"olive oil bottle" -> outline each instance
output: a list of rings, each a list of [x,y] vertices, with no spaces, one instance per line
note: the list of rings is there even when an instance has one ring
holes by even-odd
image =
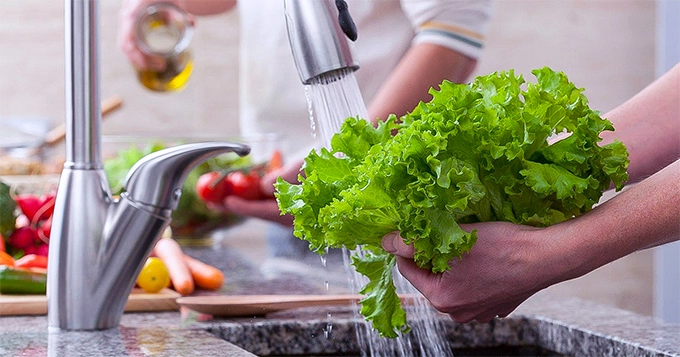
[[[136,68],[138,79],[142,85],[151,90],[162,92],[179,91],[185,87],[193,70],[193,58],[189,46],[193,32],[193,26],[186,13],[180,8],[171,3],[155,3],[142,10],[137,16],[136,25],[136,38],[138,47],[147,57],[147,62],[155,64],[146,68]]]
[[[137,70],[138,79],[142,85],[151,90],[162,92],[178,91],[184,88],[190,78],[193,68],[193,59],[189,53],[185,52],[173,58],[166,61],[166,69],[162,71],[158,71],[150,69]]]

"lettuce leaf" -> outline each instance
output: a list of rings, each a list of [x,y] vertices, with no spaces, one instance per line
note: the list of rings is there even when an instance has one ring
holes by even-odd
[[[276,184],[276,195],[282,214],[294,214],[294,235],[311,243],[310,248],[321,254],[328,248],[360,248],[369,253],[353,256],[353,266],[370,280],[361,292],[367,295],[362,301],[362,313],[382,336],[395,337],[409,328],[392,280],[394,259],[381,248],[381,239],[385,234],[398,230],[407,243],[415,246],[415,263],[436,273],[448,270],[450,261],[461,257],[472,248],[477,239],[476,232],[467,233],[460,228],[459,223],[502,221],[538,226],[548,226],[590,211],[611,184],[619,191],[627,180],[628,152],[620,141],[599,147],[601,131],[614,130],[611,123],[589,108],[587,98],[564,74],[546,67],[532,71],[537,83],[527,83],[511,70],[478,77],[469,84],[455,84],[444,80],[438,90],[431,89],[432,101],[418,105],[413,111],[398,119],[393,115],[375,127],[360,118],[347,118],[340,130],[332,139],[330,150],[312,151],[306,159],[298,185],[279,179]]]

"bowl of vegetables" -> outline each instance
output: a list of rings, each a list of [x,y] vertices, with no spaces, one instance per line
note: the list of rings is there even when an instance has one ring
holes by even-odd
[[[46,175],[33,175],[21,176],[13,175],[0,178],[0,294],[46,294],[46,276],[48,249],[58,176]]]
[[[32,255],[47,257],[52,218],[58,181],[58,175],[28,175],[26,176],[7,176],[0,179],[0,237],[0,249],[15,258]]]
[[[224,138],[196,137],[185,138],[181,137],[127,137],[105,136],[103,140],[104,144],[104,168],[113,196],[122,193],[125,178],[130,168],[138,161],[146,155],[165,148],[191,142],[217,141],[244,142],[257,148],[267,147],[271,149],[270,159],[254,161],[250,156],[241,157],[234,153],[223,154],[207,160],[191,171],[184,183],[180,200],[177,209],[173,212],[171,224],[173,236],[180,239],[189,238],[204,238],[216,229],[228,227],[239,223],[243,218],[233,214],[211,208],[210,205],[216,203],[229,192],[253,199],[259,199],[253,190],[258,187],[259,178],[270,165],[271,158],[280,161],[280,156],[274,146],[275,140],[269,137],[263,142],[253,142],[236,139],[226,140]],[[220,184],[207,178],[221,178]]]

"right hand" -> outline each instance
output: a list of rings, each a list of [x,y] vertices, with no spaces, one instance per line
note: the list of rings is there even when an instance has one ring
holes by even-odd
[[[137,44],[135,32],[136,22],[136,14],[141,10],[156,2],[170,2],[181,8],[182,8],[181,2],[177,0],[125,0],[119,13],[118,30],[118,34],[117,38],[118,46],[123,52],[134,67],[139,70],[148,69],[161,72],[165,69],[166,63],[162,58],[145,54]],[[193,23],[195,19],[194,15],[188,13],[189,21]]]
[[[477,230],[478,237],[477,242],[468,254],[451,262],[451,269],[439,275],[418,266],[413,259],[414,251],[413,247],[405,244],[397,232],[390,233],[383,238],[382,245],[385,250],[396,256],[399,272],[418,290],[428,299],[437,310],[449,314],[454,321],[461,323],[473,321],[487,322],[497,316],[505,317],[530,296],[555,281],[553,277],[561,275],[556,262],[561,260],[560,251],[553,242],[558,239],[546,239],[547,230],[504,222],[488,222],[460,225],[466,231]]]

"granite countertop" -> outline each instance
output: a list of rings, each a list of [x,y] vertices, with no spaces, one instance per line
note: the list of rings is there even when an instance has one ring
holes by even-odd
[[[227,356],[242,357],[254,355],[203,330],[187,328],[181,324],[181,317],[177,311],[167,313],[135,313],[123,315],[120,328],[101,331],[85,331],[49,332],[47,326],[46,316],[24,317],[5,317],[0,319],[0,356],[73,357],[84,356],[116,357],[123,356]]]
[[[307,356],[322,353],[340,355],[360,348],[355,340],[357,315],[352,308],[314,308],[275,313],[264,317],[233,319],[211,319],[193,312],[125,313],[119,328],[104,331],[48,332],[46,316],[0,317],[0,356],[102,356],[223,356],[288,355]],[[558,299],[539,293],[520,306],[510,317],[485,324],[473,323],[463,325],[454,323],[441,314],[440,319],[452,348],[509,345],[538,345],[553,351],[574,356],[680,356],[680,325],[664,323],[649,317],[573,298]],[[190,242],[184,246],[187,253],[218,267],[227,273],[224,287],[219,292],[201,292],[197,294],[290,294],[347,292],[347,277],[340,255],[330,254],[324,268],[318,256],[308,255],[291,258],[271,256],[271,248],[263,238],[272,228],[259,222],[247,222],[239,226],[231,228],[210,240]]]

